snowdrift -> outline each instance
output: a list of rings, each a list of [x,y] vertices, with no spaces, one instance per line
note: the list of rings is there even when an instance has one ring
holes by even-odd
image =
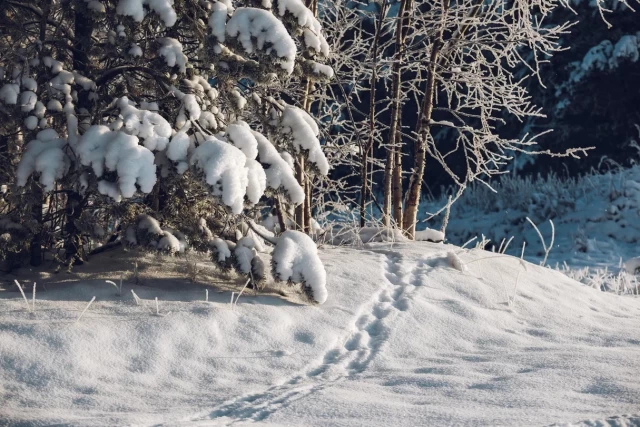
[[[28,312],[19,292],[0,291],[0,422],[97,426],[130,424],[221,425],[259,421],[271,425],[344,426],[435,425],[540,425],[573,423],[591,419],[605,419],[636,411],[639,398],[640,299],[600,292],[582,285],[553,270],[521,262],[516,258],[426,242],[412,243],[371,243],[362,249],[328,248],[319,251],[327,272],[328,299],[323,306],[296,305],[276,296],[243,295],[232,310],[229,292],[209,292],[209,302],[205,302],[205,289],[174,278],[164,279],[165,286],[140,286],[125,281],[121,298],[112,286],[98,280],[54,284],[52,279],[39,282],[34,312]],[[77,321],[93,295],[97,299]],[[136,306],[131,289],[143,300]],[[154,297],[159,299],[157,315]]]

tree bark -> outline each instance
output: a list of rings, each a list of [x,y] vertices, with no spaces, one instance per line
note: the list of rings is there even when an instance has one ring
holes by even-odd
[[[275,197],[276,209],[276,213],[281,233],[287,230],[285,211],[282,201],[279,195]]]
[[[437,38],[434,42],[428,67],[429,72],[425,94],[421,108],[421,118],[417,124],[418,143],[415,147],[414,153],[415,165],[414,170],[411,176],[405,204],[404,223],[405,233],[409,238],[414,239],[417,220],[417,211],[420,200],[422,183],[424,178],[426,155],[426,144],[430,129],[435,97],[437,68],[442,66],[446,61],[448,50],[442,54],[444,29],[443,23]],[[463,38],[471,24],[471,18],[478,16],[484,4],[484,0],[479,0],[469,14],[465,24],[458,28],[447,43],[451,45]],[[443,15],[448,11],[448,0],[442,0]]]
[[[82,261],[79,253],[82,246],[81,233],[77,227],[76,222],[80,217],[85,204],[81,195],[76,192],[71,190],[67,194],[65,209],[64,244],[66,260],[70,262],[79,263]],[[89,57],[88,52],[91,45],[91,37],[93,30],[93,20],[85,15],[84,5],[76,5],[74,23],[74,32],[75,34],[73,56],[73,68],[86,76],[89,70]],[[77,112],[90,111],[91,107],[91,102],[88,91],[82,90],[78,92]]]
[[[385,186],[383,222],[386,227],[390,225],[391,212],[393,208],[393,216],[397,227],[402,228],[402,144],[400,132],[401,125],[400,114],[402,107],[401,96],[402,74],[402,58],[410,23],[413,0],[401,0],[396,29],[395,51],[396,56],[392,69],[392,96],[391,119],[389,134],[389,144],[385,167]]]
[[[380,12],[375,28],[375,35],[372,55],[373,61],[373,67],[370,82],[370,94],[369,117],[370,126],[369,129],[369,137],[366,145],[363,150],[362,156],[361,177],[360,223],[360,227],[364,227],[366,222],[366,205],[371,192],[371,188],[368,177],[368,167],[369,157],[373,148],[374,140],[375,118],[376,84],[378,79],[377,72],[377,65],[379,41],[388,4],[387,0],[384,0]]]
[[[296,178],[298,182],[301,186],[305,194],[305,200],[297,206],[295,208],[295,219],[294,217],[296,230],[304,232],[306,223],[305,216],[305,208],[306,194],[304,174],[304,158],[302,155],[298,155],[295,167]]]
[[[414,153],[415,165],[410,180],[406,199],[404,217],[404,227],[406,235],[411,239],[415,239],[415,231],[417,219],[417,210],[420,200],[420,196],[425,167],[427,138],[430,131],[430,125],[434,106],[436,82],[436,74],[439,61],[439,57],[443,42],[444,24],[433,43],[428,68],[428,74],[425,92],[421,109],[421,113],[417,128],[418,140],[414,147]],[[443,1],[443,14],[447,9],[448,1]]]
[[[31,239],[30,246],[30,265],[36,267],[42,265],[42,223],[43,219],[42,214],[43,194],[42,189],[37,183],[33,182],[31,186],[31,189],[34,195],[34,201],[31,208],[31,214],[33,219],[37,224],[37,228]]]

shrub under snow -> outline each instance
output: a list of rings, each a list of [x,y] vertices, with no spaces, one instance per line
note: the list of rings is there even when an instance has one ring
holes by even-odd
[[[311,298],[317,303],[322,304],[326,301],[328,295],[326,287],[326,272],[323,265],[318,256],[316,245],[309,236],[299,231],[286,230],[279,238],[273,253],[273,270],[275,278],[282,281],[289,281],[295,283],[302,283],[304,287],[308,290]]]

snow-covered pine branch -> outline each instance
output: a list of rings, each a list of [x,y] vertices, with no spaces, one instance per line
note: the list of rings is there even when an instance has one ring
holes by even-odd
[[[315,119],[298,106],[305,103],[296,88],[311,82],[330,79],[334,71],[326,64],[331,51],[320,22],[301,0],[264,1],[253,4],[199,0],[73,0],[64,3],[33,0],[27,8],[19,2],[1,3],[0,12],[16,19],[0,20],[0,32],[10,37],[0,38],[0,127],[17,161],[9,165],[6,196],[19,216],[32,218],[35,223],[25,231],[45,230],[34,237],[53,246],[64,241],[64,258],[75,259],[81,255],[79,236],[87,230],[91,239],[121,239],[124,243],[176,253],[192,247],[203,249],[214,247],[224,262],[233,251],[226,241],[235,245],[247,232],[234,236],[243,215],[258,219],[269,206],[276,206],[284,222],[288,211],[308,197],[294,170],[293,155],[308,159],[305,176],[326,175],[329,168]],[[282,95],[293,105],[284,107]],[[104,236],[104,229],[117,235]]]

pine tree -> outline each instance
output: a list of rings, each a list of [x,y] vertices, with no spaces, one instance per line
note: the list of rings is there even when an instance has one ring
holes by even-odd
[[[31,218],[32,260],[42,259],[41,248],[50,249],[62,241],[66,263],[85,259],[84,242],[89,238],[103,241],[108,238],[174,252],[185,251],[188,241],[205,250],[215,235],[231,232],[275,203],[294,206],[305,202],[304,184],[295,180],[293,158],[304,159],[305,173],[327,175],[330,167],[320,145],[318,125],[308,113],[294,104],[301,99],[281,96],[292,86],[331,79],[333,70],[324,63],[330,52],[319,22],[301,0],[255,1],[236,5],[229,1],[179,0],[40,0],[28,2],[10,0],[0,3],[0,70],[1,158],[10,160],[6,217]],[[105,235],[105,230],[117,231],[115,235]],[[290,211],[283,205],[280,216]],[[291,219],[281,218],[282,225]]]

